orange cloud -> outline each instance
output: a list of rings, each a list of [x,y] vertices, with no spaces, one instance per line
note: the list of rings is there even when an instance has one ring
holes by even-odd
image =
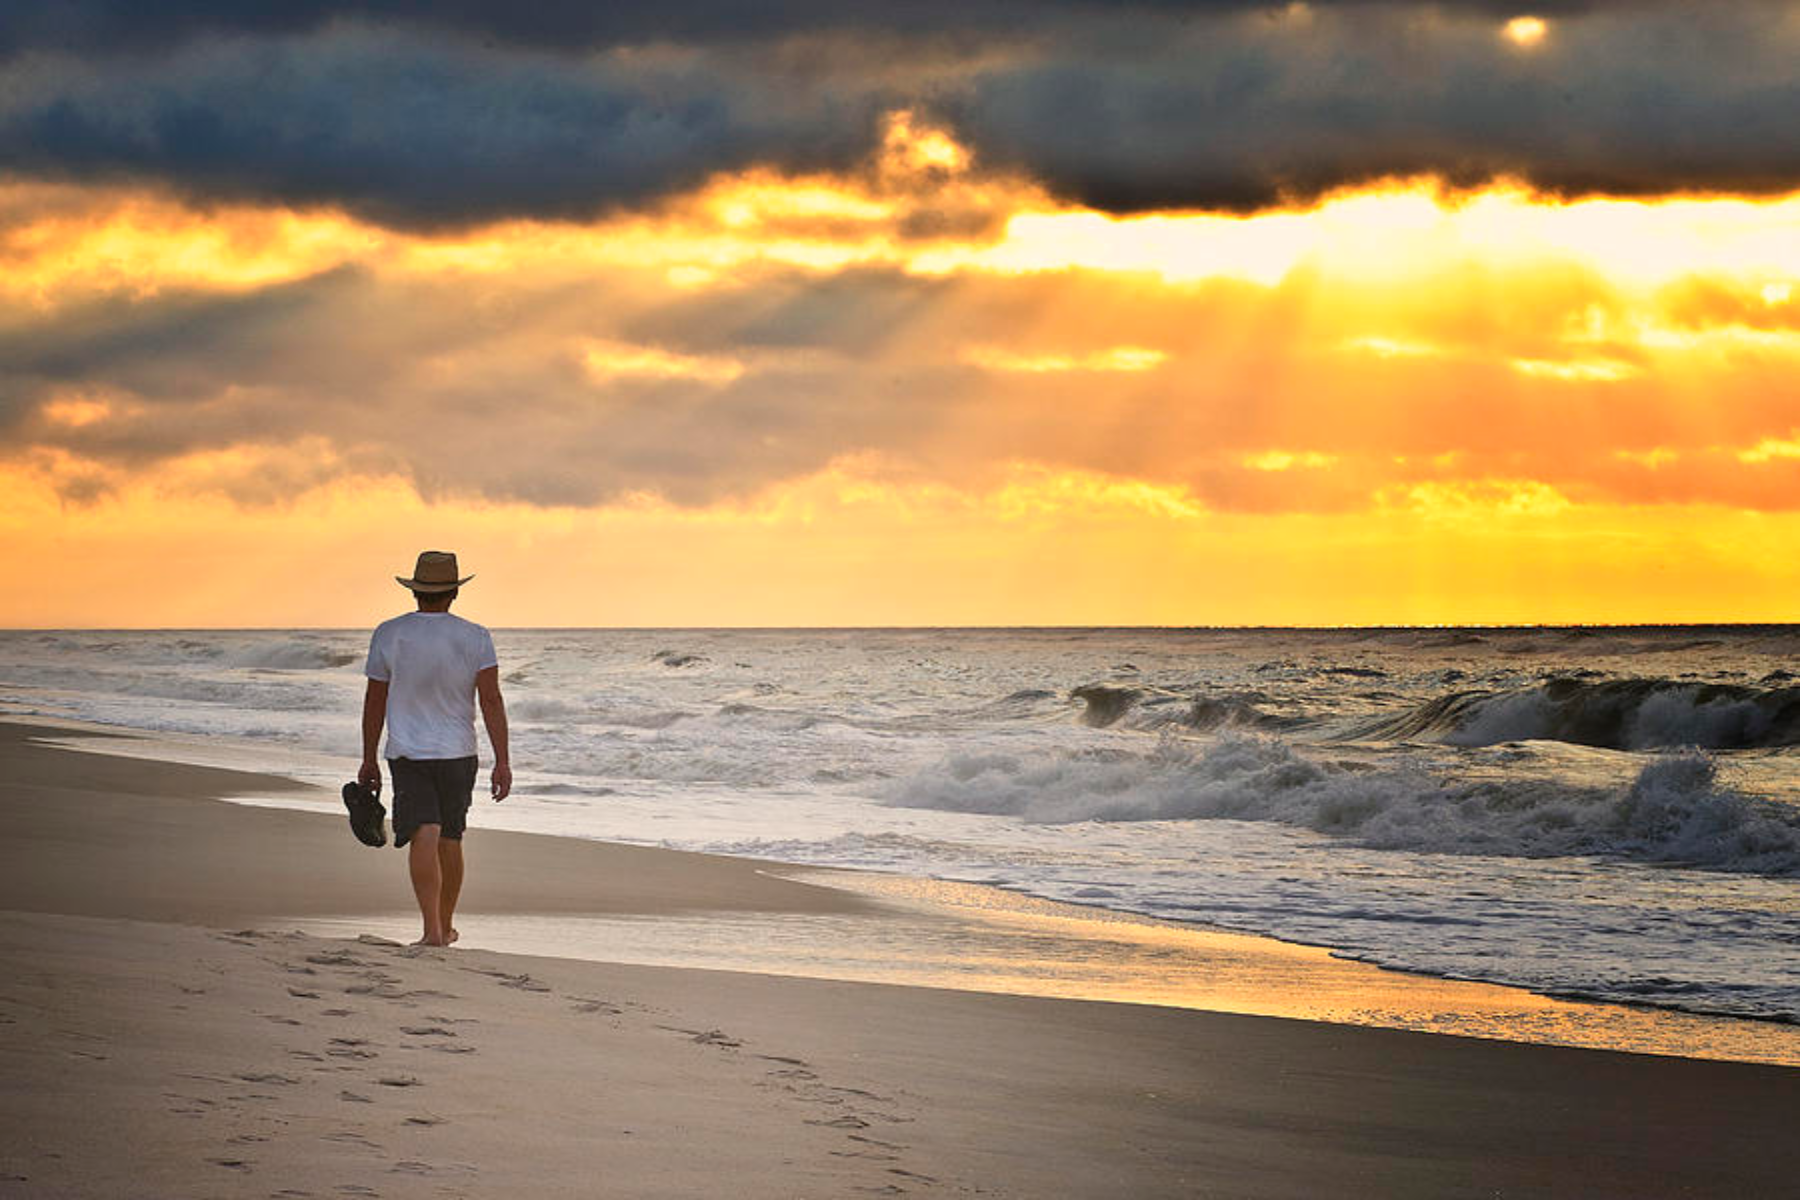
[[[0,306],[25,310],[51,308],[117,294],[140,297],[183,288],[246,289],[299,278],[349,262],[377,259],[391,242],[388,234],[329,212],[306,213],[247,205],[194,208],[162,192],[122,186],[80,186],[13,179],[0,186]]]
[[[1193,212],[1115,218],[1055,200],[1029,179],[989,171],[944,132],[905,112],[891,117],[880,156],[853,173],[722,175],[654,210],[583,223],[512,222],[439,237],[382,230],[331,212],[189,207],[156,193],[14,181],[0,190],[0,358],[7,366],[7,512],[0,549],[60,564],[0,619],[54,624],[90,613],[79,555],[126,553],[125,530],[151,545],[248,549],[250,530],[313,544],[374,539],[452,529],[524,574],[503,529],[572,551],[579,537],[604,538],[648,564],[606,621],[1439,620],[1666,619],[1730,614],[1652,566],[1695,544],[1743,599],[1734,612],[1766,614],[1784,573],[1761,562],[1800,511],[1800,301],[1800,198],[1560,203],[1508,185],[1458,194],[1430,181],[1397,181],[1251,217]],[[817,603],[784,619],[776,592],[735,591],[724,613],[674,590],[710,594],[682,554],[755,574],[747,546]],[[572,620],[545,597],[501,592],[510,620]],[[582,588],[630,567],[626,557],[574,557]],[[1098,565],[1110,582],[1052,583],[1068,554]],[[158,619],[213,622],[212,601],[175,597]],[[320,618],[340,600],[324,590],[283,621]],[[980,576],[954,603],[932,593],[938,578]],[[1287,554],[1351,582],[1324,590]],[[1502,578],[1495,560],[1516,555],[1542,564]],[[1455,565],[1481,594],[1454,595]]]

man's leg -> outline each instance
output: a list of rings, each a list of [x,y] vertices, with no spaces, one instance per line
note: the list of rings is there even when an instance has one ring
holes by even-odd
[[[437,844],[437,854],[441,877],[439,909],[439,917],[447,942],[457,941],[458,934],[454,926],[454,915],[463,880],[464,866],[461,839],[439,837]]]
[[[449,944],[442,914],[443,871],[440,862],[440,827],[437,823],[421,824],[413,834],[408,847],[410,876],[423,921],[423,933],[420,944],[443,946]]]

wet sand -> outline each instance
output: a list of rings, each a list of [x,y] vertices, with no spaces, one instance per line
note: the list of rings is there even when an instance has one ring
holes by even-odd
[[[0,724],[0,1196],[486,1196],[507,1194],[657,1196],[1684,1196],[1780,1194],[1792,1182],[1782,1149],[1800,1109],[1800,1075],[1787,1068],[1620,1054],[1167,1008],[553,959],[306,937],[280,923],[300,915],[410,911],[398,854],[357,846],[342,819],[222,804],[212,797],[281,786],[265,778],[33,745],[26,725]],[[876,900],[771,876],[744,860],[487,832],[474,844],[466,912],[641,914],[780,912],[885,917]]]

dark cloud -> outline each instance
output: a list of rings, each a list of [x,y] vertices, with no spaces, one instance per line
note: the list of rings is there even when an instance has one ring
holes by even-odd
[[[1116,211],[1188,206],[1249,209],[1381,176],[1436,173],[1461,186],[1510,175],[1555,192],[1628,194],[1698,191],[1778,192],[1800,187],[1800,128],[1787,115],[1800,110],[1800,80],[1790,66],[1800,49],[1800,7],[1753,5],[1728,10],[1656,7],[1590,13],[1556,25],[1542,44],[1527,50],[1504,41],[1495,22],[1432,17],[1428,8],[1318,14],[1313,19],[1191,30],[1148,47],[1122,38],[980,75],[948,105],[955,126],[995,163],[1020,166],[1096,207]]]
[[[829,31],[858,33],[877,31],[936,37],[1019,32],[1060,16],[1089,14],[1111,21],[1148,17],[1187,19],[1220,14],[1279,10],[1284,5],[1264,0],[769,0],[750,5],[734,0],[663,0],[657,3],[562,1],[504,4],[489,0],[292,0],[261,4],[230,0],[14,0],[0,11],[0,54],[42,49],[94,52],[159,49],[207,35],[279,36],[311,32],[335,22],[353,21],[458,34],[487,43],[569,52],[651,41],[726,42]],[[1532,5],[1533,12],[1548,15],[1625,6],[1625,0],[1550,0]],[[1441,0],[1435,7],[1510,15],[1518,8],[1512,0]],[[1380,8],[1379,0],[1314,0],[1314,7]]]
[[[855,3],[584,5],[437,3],[148,5],[75,1],[6,6],[0,30],[0,160],[16,172],[66,179],[153,178],[195,195],[343,206],[376,220],[409,227],[467,223],[512,216],[570,218],[651,202],[717,172],[761,163],[792,169],[853,168],[874,150],[883,112],[905,104],[942,119],[988,163],[1021,170],[1069,197],[1116,212],[1163,207],[1252,208],[1394,173],[1435,172],[1470,185],[1505,173],[1565,193],[1774,192],[1800,187],[1799,11],[1793,3],[1533,5],[1556,22],[1542,45],[1523,51],[1498,36],[1505,4],[1316,4],[1304,10],[1238,3],[1048,4]]]
[[[0,98],[0,160],[19,170],[59,178],[147,177],[166,181],[191,195],[344,206],[375,219],[402,225],[461,223],[514,216],[576,217],[690,186],[712,172],[770,160],[801,168],[846,165],[862,157],[892,96],[871,91],[834,106],[798,105],[750,80],[740,89],[706,63],[690,58],[589,62],[484,56],[459,47],[425,46],[366,30],[308,40],[197,45],[168,58],[109,65],[27,62],[0,73],[16,76]]]

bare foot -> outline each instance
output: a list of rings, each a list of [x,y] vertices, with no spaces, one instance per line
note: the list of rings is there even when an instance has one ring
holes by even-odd
[[[454,927],[450,929],[447,942],[445,944],[452,944],[459,940],[460,936],[460,932]]]
[[[450,940],[454,940],[454,936],[448,940],[435,940],[428,937],[422,937],[411,944],[415,946],[447,947],[450,943]]]

